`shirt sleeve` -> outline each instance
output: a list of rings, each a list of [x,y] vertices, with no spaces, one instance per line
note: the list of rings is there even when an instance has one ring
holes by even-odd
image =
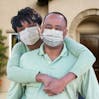
[[[7,95],[7,99],[21,99],[23,96],[24,91],[24,87],[22,87],[22,84],[13,82],[11,82],[11,85],[9,90],[8,91]]]
[[[96,76],[94,71],[92,67],[90,70],[88,70],[89,71],[84,74],[84,76],[82,77],[82,83],[81,83],[81,86],[79,87],[80,88],[80,93],[84,97],[84,99],[98,99],[99,98],[99,85],[95,75]],[[80,87],[81,87],[81,88]]]
[[[27,70],[20,67],[20,60],[21,56],[25,53],[25,49],[23,45],[22,47],[22,43],[17,43],[19,44],[16,44],[12,50],[12,53],[10,59],[8,60],[7,67],[7,78],[10,80],[20,83],[30,83],[35,81],[34,75],[37,75],[38,71],[31,70]]]
[[[95,57],[90,50],[81,44],[68,37],[66,37],[65,42],[67,48],[73,55],[77,57],[77,60],[73,67],[69,72],[70,72],[74,73],[77,77],[83,74],[89,69],[91,68],[96,59]]]

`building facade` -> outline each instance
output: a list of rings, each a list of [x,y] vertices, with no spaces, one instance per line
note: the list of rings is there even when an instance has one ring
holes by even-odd
[[[13,41],[13,35],[16,35],[13,31],[11,27],[10,21],[12,16],[15,16],[18,10],[20,9],[28,6],[33,8],[37,10],[43,17],[49,12],[56,11],[58,11],[64,14],[66,17],[68,21],[68,35],[74,39],[88,47],[93,53],[96,57],[97,59],[94,65],[94,67],[98,80],[99,78],[99,27],[99,1],[97,0],[74,0],[76,1],[70,0],[50,0],[46,6],[38,6],[37,4],[37,0],[1,0],[0,3],[0,20],[1,24],[0,25],[0,29],[2,29],[3,33],[3,35],[7,36],[6,45],[10,47],[9,48],[7,52],[7,56],[9,57],[11,53],[11,49]],[[6,76],[5,76],[1,78],[3,83],[2,82],[2,86],[0,86],[0,99],[5,99],[6,95],[7,92],[9,87],[10,82],[11,81],[7,80]]]

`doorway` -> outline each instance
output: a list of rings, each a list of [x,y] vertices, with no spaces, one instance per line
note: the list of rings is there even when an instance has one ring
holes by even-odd
[[[96,59],[96,62],[94,63],[94,67],[93,65],[97,78],[99,83],[99,34],[88,34],[86,33],[82,34],[84,33],[80,34],[80,43],[81,43],[86,46],[90,51],[91,49],[91,52],[95,55]]]

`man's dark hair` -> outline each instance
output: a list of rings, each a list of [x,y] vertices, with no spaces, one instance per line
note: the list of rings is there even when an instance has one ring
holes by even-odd
[[[58,12],[51,12],[47,14],[44,18],[44,21],[48,15],[52,14],[56,14],[61,15],[64,19],[67,27],[67,19],[62,13]]]
[[[12,17],[11,21],[12,27],[15,31],[16,33],[17,31],[17,27],[22,27],[21,22],[24,21],[22,22],[27,21],[29,24],[32,20],[32,22],[39,24],[37,25],[41,25],[42,21],[42,17],[39,15],[41,14],[39,14],[33,9],[29,7],[25,7],[27,8],[21,9],[22,10],[18,11],[18,14],[16,16]]]

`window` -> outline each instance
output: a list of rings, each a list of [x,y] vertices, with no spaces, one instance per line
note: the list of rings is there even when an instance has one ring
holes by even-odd
[[[9,33],[9,58],[11,55],[11,51],[14,45],[18,42],[19,42],[19,37],[18,33]]]

